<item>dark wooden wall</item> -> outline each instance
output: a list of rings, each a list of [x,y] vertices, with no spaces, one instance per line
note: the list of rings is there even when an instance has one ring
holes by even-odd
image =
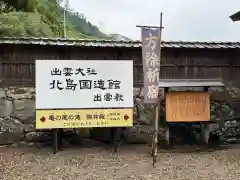
[[[134,87],[143,86],[142,56],[140,48],[99,48],[95,47],[89,48],[76,47],[54,46],[24,45],[0,45],[0,80],[2,80],[2,85],[7,86],[11,85],[14,86],[34,86],[35,82],[35,60],[55,59],[56,60],[65,59],[82,60],[80,59],[107,60],[130,59],[134,60]],[[240,77],[240,62],[238,59],[240,56],[240,49],[191,49],[187,48],[183,49],[179,48],[163,48],[161,64],[161,78],[196,78],[200,79],[211,78],[221,78],[225,80],[237,81],[238,77]]]

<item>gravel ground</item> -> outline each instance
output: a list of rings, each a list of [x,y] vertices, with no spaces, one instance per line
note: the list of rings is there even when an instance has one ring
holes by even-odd
[[[109,151],[99,147],[89,148],[72,148],[61,151],[55,155],[51,154],[50,149],[28,148],[14,148],[0,147],[0,179],[5,180],[69,180],[100,179],[104,180],[119,179],[125,180],[129,179],[148,180],[148,179],[155,180],[198,180],[196,179],[207,180],[223,179],[226,180],[240,180],[240,146],[235,146],[230,149],[220,150],[212,152],[202,152],[182,153],[178,150],[172,150],[159,153],[156,168],[152,168],[152,158],[148,156],[149,147],[139,146],[130,146],[126,147],[121,147],[119,152],[117,154],[113,154]]]

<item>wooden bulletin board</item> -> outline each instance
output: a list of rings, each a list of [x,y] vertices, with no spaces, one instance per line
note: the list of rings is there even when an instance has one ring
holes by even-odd
[[[167,122],[194,122],[209,121],[210,119],[210,96],[208,92],[167,92],[166,95],[166,118]]]

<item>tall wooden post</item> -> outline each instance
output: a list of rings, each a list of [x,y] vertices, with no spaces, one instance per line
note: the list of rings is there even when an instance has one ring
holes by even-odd
[[[153,135],[154,139],[154,144],[153,148],[154,146],[153,153],[153,166],[155,167],[156,160],[157,156],[158,137],[159,123],[160,119],[161,105],[161,100],[160,91],[159,89],[158,100],[158,104],[156,105],[155,116],[155,126],[154,137]],[[160,44],[159,51],[159,62],[161,68],[161,51],[162,35],[162,28],[163,30],[162,22],[162,18],[163,14],[161,11],[160,16],[160,24],[159,28],[160,26],[159,35],[159,46]],[[160,72],[159,73],[159,81],[160,79]],[[160,71],[160,67],[159,70]]]

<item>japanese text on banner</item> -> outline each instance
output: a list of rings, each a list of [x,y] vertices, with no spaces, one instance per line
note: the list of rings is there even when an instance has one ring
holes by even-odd
[[[144,99],[145,103],[154,103],[157,101],[158,95],[158,91],[160,67],[160,62],[159,58],[160,50],[160,46],[159,33],[160,29],[150,29],[142,28],[142,51],[144,82],[144,87],[143,91],[144,95]]]

